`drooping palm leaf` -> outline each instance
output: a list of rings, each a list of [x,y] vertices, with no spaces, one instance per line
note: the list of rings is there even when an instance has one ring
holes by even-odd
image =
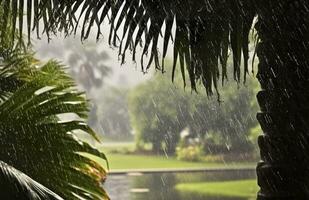
[[[208,0],[204,1],[188,0],[94,0],[65,0],[61,1],[47,0],[27,0],[27,5],[17,4],[17,0],[8,0],[1,3],[5,13],[15,13],[16,7],[19,13],[26,13],[27,18],[26,22],[19,16],[18,20],[20,28],[25,22],[28,28],[28,35],[31,35],[31,27],[40,34],[39,21],[43,25],[42,30],[48,37],[55,32],[61,31],[67,34],[75,34],[79,27],[81,27],[81,40],[88,38],[93,27],[97,27],[97,37],[99,37],[104,19],[108,19],[111,27],[109,41],[110,45],[119,46],[119,53],[122,57],[123,63],[128,49],[132,51],[134,61],[136,49],[141,40],[145,36],[141,62],[144,72],[154,63],[157,69],[164,71],[164,64],[159,62],[160,56],[159,49],[163,52],[161,57],[164,61],[171,38],[174,38],[174,72],[176,68],[176,63],[179,59],[181,72],[184,78],[187,69],[191,82],[191,86],[194,90],[196,80],[201,80],[205,86],[208,94],[212,94],[212,88],[217,86],[217,82],[220,74],[225,80],[226,74],[226,64],[229,44],[232,50],[234,61],[234,79],[239,82],[241,78],[241,60],[243,52],[244,64],[244,74],[248,73],[248,36],[255,14],[254,4],[252,0]],[[150,56],[146,64],[144,62],[144,56],[150,51]],[[163,38],[163,47],[159,48],[159,37]],[[123,35],[119,34],[120,25],[123,25]],[[16,20],[18,15],[14,14],[12,20]],[[220,60],[222,69],[218,69]],[[173,24],[177,26],[173,31]],[[160,32],[165,29],[164,33]]]
[[[0,159],[1,160],[21,171],[58,194],[65,199],[76,199],[77,197],[85,199],[109,199],[103,189],[101,183],[106,179],[106,172],[99,164],[80,153],[86,153],[101,157],[106,160],[105,155],[83,142],[78,140],[74,134],[77,130],[85,132],[96,138],[95,133],[86,124],[84,120],[87,116],[88,109],[88,105],[83,94],[74,89],[74,82],[63,70],[61,65],[55,61],[51,61],[39,68],[35,67],[32,56],[24,56],[16,57],[3,63],[1,70],[3,75],[8,74],[20,81],[15,91],[11,91],[5,99],[0,105],[0,144],[1,148]],[[67,113],[74,113],[79,118],[66,121],[61,121],[61,115]],[[25,71],[27,67],[32,70]]]
[[[50,190],[39,183],[31,179],[31,178],[14,168],[1,161],[0,162],[0,187],[1,189],[0,198],[3,199],[17,200],[24,199],[35,199],[56,200],[64,200],[62,198]]]

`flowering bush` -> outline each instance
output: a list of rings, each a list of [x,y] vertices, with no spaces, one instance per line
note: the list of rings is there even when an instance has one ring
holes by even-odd
[[[187,147],[177,147],[176,150],[177,159],[180,160],[186,161],[190,161],[194,162],[201,161],[203,157],[203,151],[201,147],[199,146],[189,146]]]

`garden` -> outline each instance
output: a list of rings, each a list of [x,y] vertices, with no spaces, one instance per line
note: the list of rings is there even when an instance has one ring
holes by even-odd
[[[155,200],[160,199],[193,200],[273,200],[308,199],[308,151],[309,53],[309,2],[304,0],[276,0],[272,1],[238,0],[225,1],[163,0],[64,0],[0,0],[0,199],[18,199],[97,200],[102,199]]]

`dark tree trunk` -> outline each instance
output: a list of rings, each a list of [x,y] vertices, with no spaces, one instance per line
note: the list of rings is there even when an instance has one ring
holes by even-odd
[[[262,87],[262,91],[258,93],[258,101],[262,110],[257,116],[264,133],[259,139],[262,160],[257,166],[258,183],[261,189],[258,195],[258,200],[298,200],[309,199],[309,37],[309,13],[308,0],[256,0],[258,7],[259,22],[256,26],[261,40],[257,49],[260,62],[259,67],[258,78]]]
[[[157,139],[155,139],[152,143],[153,147],[152,145],[152,149],[153,153],[158,154],[160,154],[162,151],[162,147],[161,140]]]

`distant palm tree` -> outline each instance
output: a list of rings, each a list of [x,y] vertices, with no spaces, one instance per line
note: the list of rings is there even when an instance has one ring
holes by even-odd
[[[105,50],[99,50],[96,46],[96,42],[87,42],[87,44],[76,43],[76,41],[72,38],[67,38],[65,41],[57,42],[52,45],[43,45],[35,48],[37,52],[42,58],[47,58],[56,57],[61,60],[68,65],[67,72],[73,77],[77,84],[78,88],[80,88],[86,92],[87,97],[92,99],[94,93],[98,94],[96,90],[104,87],[104,83],[106,79],[112,72],[111,68],[105,64],[109,57]],[[98,127],[98,103],[92,100],[91,104],[89,117],[87,123],[92,127]]]
[[[144,48],[141,59],[143,70],[148,69],[153,61],[158,69],[164,71],[164,64],[160,64],[158,48],[158,37],[162,36],[164,41],[162,58],[165,58],[171,37],[174,42],[174,73],[178,57],[180,61],[180,69],[185,80],[185,70],[189,75],[192,89],[196,88],[196,81],[200,80],[205,86],[208,94],[212,94],[212,90],[217,88],[220,74],[223,82],[227,75],[226,64],[230,45],[233,53],[234,63],[234,79],[240,83],[241,77],[241,67],[242,53],[244,58],[244,80],[249,69],[247,62],[249,57],[248,48],[248,36],[255,16],[259,17],[256,26],[259,38],[257,48],[257,52],[260,62],[257,76],[261,84],[262,90],[258,95],[258,100],[262,110],[258,115],[258,119],[265,134],[259,138],[262,161],[258,166],[258,182],[261,188],[257,199],[309,199],[309,154],[309,102],[309,4],[308,0],[207,0],[203,1],[191,0],[85,0],[68,0],[60,1],[44,0],[36,1],[28,0],[26,7],[21,0],[2,1],[5,13],[13,12],[13,21],[19,16],[20,33],[22,33],[24,10],[27,14],[27,24],[29,37],[32,29],[39,31],[39,25],[43,24],[44,33],[48,35],[61,31],[67,34],[76,34],[77,27],[81,27],[81,36],[82,40],[89,37],[91,29],[96,25],[98,38],[101,33],[101,25],[106,17],[111,25],[109,43],[119,47],[123,62],[127,51],[129,47],[133,54],[133,60],[135,60],[136,48],[144,35]],[[144,68],[143,60],[149,49],[150,53],[149,61]],[[123,35],[119,35],[118,30],[123,25]],[[176,23],[176,34],[172,32]],[[163,26],[165,31],[161,33]]]
[[[101,87],[107,77],[112,73],[110,67],[106,66],[105,62],[109,59],[108,53],[104,50],[99,50],[97,47],[95,42],[87,42],[86,44],[76,43],[76,40],[73,38],[67,38],[66,40],[48,45],[43,44],[42,46],[39,42],[39,45],[35,47],[36,50],[39,55],[44,58],[56,57],[64,61],[68,66],[68,71],[71,76],[75,79],[79,86],[82,86],[82,89],[86,91],[88,95],[93,90],[91,89]]]

